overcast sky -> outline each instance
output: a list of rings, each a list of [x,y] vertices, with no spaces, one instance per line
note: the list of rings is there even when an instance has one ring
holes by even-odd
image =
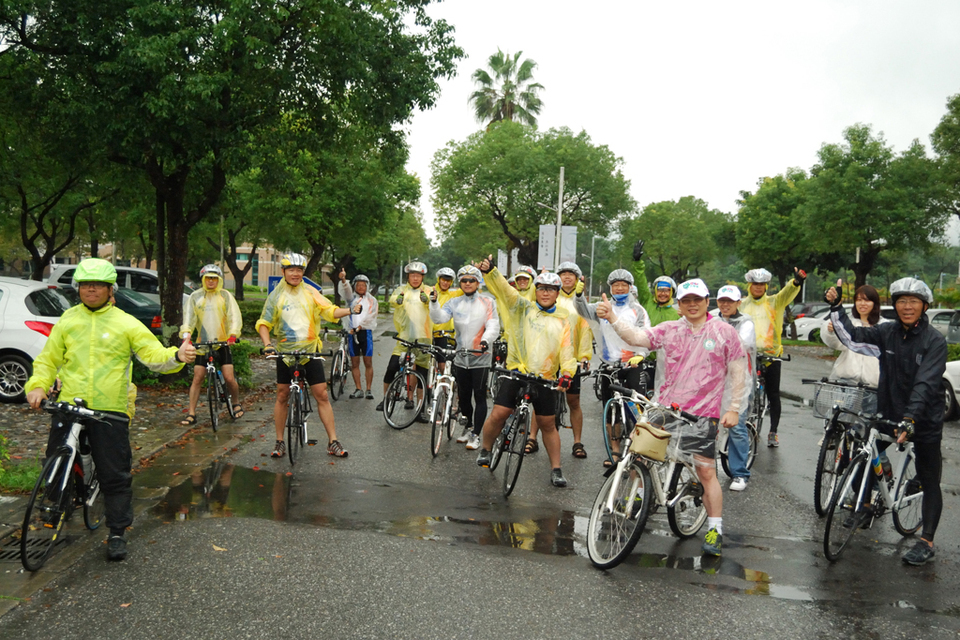
[[[422,209],[428,234],[435,238],[430,200],[430,163],[435,152],[451,140],[462,140],[481,128],[467,100],[474,87],[470,77],[498,48],[537,61],[535,79],[545,86],[539,129],[566,126],[576,132],[584,129],[596,144],[604,144],[625,161],[624,171],[638,205],[692,195],[723,211],[734,212],[739,190],[753,190],[758,179],[797,166],[810,169],[823,142],[841,142],[844,128],[859,122],[873,125],[899,153],[916,137],[929,149],[929,135],[944,114],[947,97],[960,92],[960,0],[815,0],[804,3],[741,0],[666,2],[599,0],[590,3],[565,0],[446,0],[430,7],[430,14],[456,26],[456,42],[466,53],[456,78],[442,83],[442,94],[433,110],[416,114],[408,129],[411,152],[408,168],[420,177],[423,187]]]

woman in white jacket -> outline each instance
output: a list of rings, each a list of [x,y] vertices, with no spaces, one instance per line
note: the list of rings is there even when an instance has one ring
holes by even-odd
[[[878,385],[880,371],[878,358],[855,353],[844,347],[835,333],[831,322],[826,323],[827,332],[821,332],[821,336],[827,347],[842,351],[835,363],[829,380],[851,384],[861,383],[873,387]],[[852,320],[854,326],[874,326],[880,322],[880,299],[877,290],[869,285],[864,285],[856,290]]]

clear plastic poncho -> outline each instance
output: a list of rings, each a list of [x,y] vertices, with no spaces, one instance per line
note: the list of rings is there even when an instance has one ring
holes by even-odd
[[[574,350],[574,355],[578,362],[591,360],[593,355],[593,333],[586,319],[578,314],[575,303],[576,295],[575,291],[568,294],[561,289],[557,301],[557,306],[567,311],[572,332],[572,339]]]
[[[596,314],[597,303],[588,303],[581,295],[575,298],[576,309],[580,316],[598,322],[600,327],[600,352],[601,360],[606,363],[625,362],[636,355],[646,355],[649,350],[645,348],[628,345],[616,332],[610,322],[605,319],[600,319]],[[652,326],[646,311],[631,294],[627,294],[622,300],[611,299],[614,310],[618,317],[625,316],[624,321],[630,323],[639,328],[648,328]]]
[[[455,328],[457,348],[477,350],[481,348],[480,343],[484,341],[491,347],[499,335],[500,327],[494,297],[478,291],[472,295],[463,295],[449,299],[446,303],[432,302],[430,306],[430,314],[435,326],[451,322]],[[460,367],[470,369],[491,367],[492,355],[489,349],[484,355],[467,354],[458,354],[453,363]]]
[[[351,309],[359,303],[362,308],[360,314],[347,316],[342,319],[343,326],[348,329],[376,330],[379,307],[377,299],[369,293],[369,285],[367,292],[362,296],[358,296],[348,281],[341,281],[338,286],[341,297]]]
[[[275,340],[276,348],[281,352],[297,351],[316,352],[320,350],[319,328],[323,320],[330,322],[339,322],[334,315],[336,307],[316,289],[304,282],[294,287],[282,280],[267,298],[260,318],[256,324],[256,331],[262,326],[266,326]]]
[[[758,350],[773,356],[778,356],[782,354],[781,336],[783,327],[784,311],[800,291],[800,287],[791,279],[783,289],[775,295],[765,295],[757,299],[748,294],[740,305],[740,312],[749,316],[754,321]]]
[[[223,280],[217,275],[218,285],[214,290],[209,291],[202,287],[191,294],[184,306],[184,318],[180,330],[181,336],[197,331],[197,342],[206,342],[225,341],[232,336],[239,336],[242,329],[242,319],[239,307],[232,293],[223,288]],[[213,275],[208,273],[205,277]]]

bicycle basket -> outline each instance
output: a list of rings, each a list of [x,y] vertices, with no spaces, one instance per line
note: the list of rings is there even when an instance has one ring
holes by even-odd
[[[843,409],[854,412],[864,411],[866,400],[876,397],[876,390],[870,388],[849,386],[826,382],[816,383],[816,389],[813,406],[815,418],[830,419],[833,414],[833,406],[838,405]],[[857,417],[849,414],[840,414],[839,422],[851,423],[857,421]]]
[[[638,421],[633,432],[629,448],[632,453],[659,461],[665,461],[667,450],[672,434],[645,421]]]

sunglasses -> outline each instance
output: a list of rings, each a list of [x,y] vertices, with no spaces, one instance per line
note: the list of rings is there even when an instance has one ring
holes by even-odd
[[[462,278],[460,281],[461,284],[476,284],[478,283],[478,279],[466,278]]]

